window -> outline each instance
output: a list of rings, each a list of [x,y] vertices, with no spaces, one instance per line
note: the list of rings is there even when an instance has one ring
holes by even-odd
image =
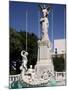
[[[55,48],[55,54],[57,54],[57,48]]]

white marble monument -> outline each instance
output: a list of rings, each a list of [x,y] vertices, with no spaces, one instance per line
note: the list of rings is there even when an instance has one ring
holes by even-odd
[[[54,78],[54,69],[51,56],[51,44],[49,39],[48,32],[49,22],[48,17],[50,9],[49,7],[45,8],[42,8],[42,11],[43,17],[40,18],[40,22],[42,29],[41,31],[42,35],[41,34],[42,39],[40,40],[38,40],[38,52],[37,59],[37,63],[34,70],[33,71],[32,66],[29,67],[31,68],[27,70],[27,61],[28,61],[27,57],[28,53],[26,51],[22,51],[21,54],[22,58],[23,56],[22,62],[23,60],[21,68],[22,72],[21,75],[22,73],[22,77],[23,81],[25,81],[26,82],[34,85],[44,83],[48,83],[49,80],[53,80],[51,79]]]
[[[47,81],[52,78],[54,77],[54,69],[51,56],[51,45],[48,34],[48,29],[49,25],[48,16],[50,9],[50,7],[46,7],[48,8],[43,8],[42,11],[43,17],[40,18],[40,23],[42,28],[41,33],[42,31],[42,39],[40,40],[38,40],[38,53],[37,64],[35,68],[36,68],[36,72],[37,76],[38,79],[47,80]]]

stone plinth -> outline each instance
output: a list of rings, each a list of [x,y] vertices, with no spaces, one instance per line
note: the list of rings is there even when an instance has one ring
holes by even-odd
[[[48,79],[54,76],[54,69],[51,56],[51,50],[48,46],[48,41],[40,41],[39,39],[38,44],[38,53],[37,64],[35,68],[36,70],[37,78],[39,79],[46,80],[50,80]]]

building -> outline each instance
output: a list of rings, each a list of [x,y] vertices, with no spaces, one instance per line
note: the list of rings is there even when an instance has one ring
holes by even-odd
[[[56,54],[58,57],[63,56],[65,60],[66,50],[66,40],[64,39],[55,39],[54,42],[54,51],[52,56],[55,57]]]
[[[54,70],[59,71],[57,70],[61,71],[65,71],[66,69],[66,43],[65,39],[58,39],[54,40],[54,51],[52,55],[54,66],[55,67],[57,68]]]
[[[57,39],[55,40],[54,41],[54,54],[57,50],[57,54],[65,54],[66,50],[66,44],[65,39]]]

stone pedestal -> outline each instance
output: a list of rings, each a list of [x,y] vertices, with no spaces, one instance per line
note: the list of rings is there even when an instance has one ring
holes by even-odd
[[[52,77],[54,76],[54,69],[51,56],[51,51],[49,47],[48,46],[48,41],[41,41],[43,40],[40,41],[39,39],[38,44],[38,53],[37,64],[35,68],[36,70],[36,74],[38,79],[42,78],[40,79],[44,80],[48,80]]]

